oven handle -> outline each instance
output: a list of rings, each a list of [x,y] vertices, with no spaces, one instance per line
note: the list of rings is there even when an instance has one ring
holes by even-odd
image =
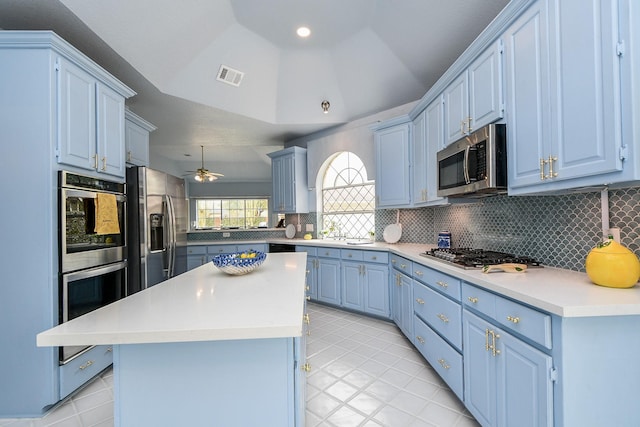
[[[100,192],[73,189],[63,188],[62,191],[63,196],[63,200],[69,197],[91,198],[93,199],[97,198],[97,193]],[[116,196],[116,200],[120,202],[126,202],[126,196],[121,194],[117,194],[105,192],[103,193],[108,194],[113,194]]]
[[[63,274],[63,279],[66,283],[70,281],[80,280],[105,274],[109,273],[123,269],[127,266],[127,261],[121,261],[116,263],[74,272],[70,273]]]

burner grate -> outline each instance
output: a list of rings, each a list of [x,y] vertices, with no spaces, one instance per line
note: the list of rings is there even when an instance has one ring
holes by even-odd
[[[541,264],[533,258],[522,256],[516,256],[512,254],[501,252],[470,248],[435,248],[420,255],[427,257],[431,257],[448,262],[463,268],[474,269],[481,268],[486,265],[494,265],[506,263],[513,263],[524,264],[530,267],[541,267]]]

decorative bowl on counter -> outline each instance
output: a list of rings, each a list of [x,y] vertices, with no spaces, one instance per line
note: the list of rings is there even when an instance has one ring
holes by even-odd
[[[243,275],[251,272],[260,266],[266,258],[267,254],[259,251],[246,251],[242,252],[216,255],[212,259],[213,264],[219,269],[224,272],[231,275]]]

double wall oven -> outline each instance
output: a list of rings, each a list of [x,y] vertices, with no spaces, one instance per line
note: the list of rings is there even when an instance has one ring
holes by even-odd
[[[123,298],[127,295],[126,206],[125,184],[80,175],[62,170],[59,175],[60,261],[59,322],[63,323]],[[60,363],[65,364],[91,347],[82,347],[68,346],[60,348]]]

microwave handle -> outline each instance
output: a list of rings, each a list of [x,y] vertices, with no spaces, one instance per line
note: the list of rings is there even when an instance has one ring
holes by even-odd
[[[468,165],[469,161],[469,159],[470,146],[465,147],[463,166],[463,171],[465,182],[466,184],[470,184],[469,169]]]

